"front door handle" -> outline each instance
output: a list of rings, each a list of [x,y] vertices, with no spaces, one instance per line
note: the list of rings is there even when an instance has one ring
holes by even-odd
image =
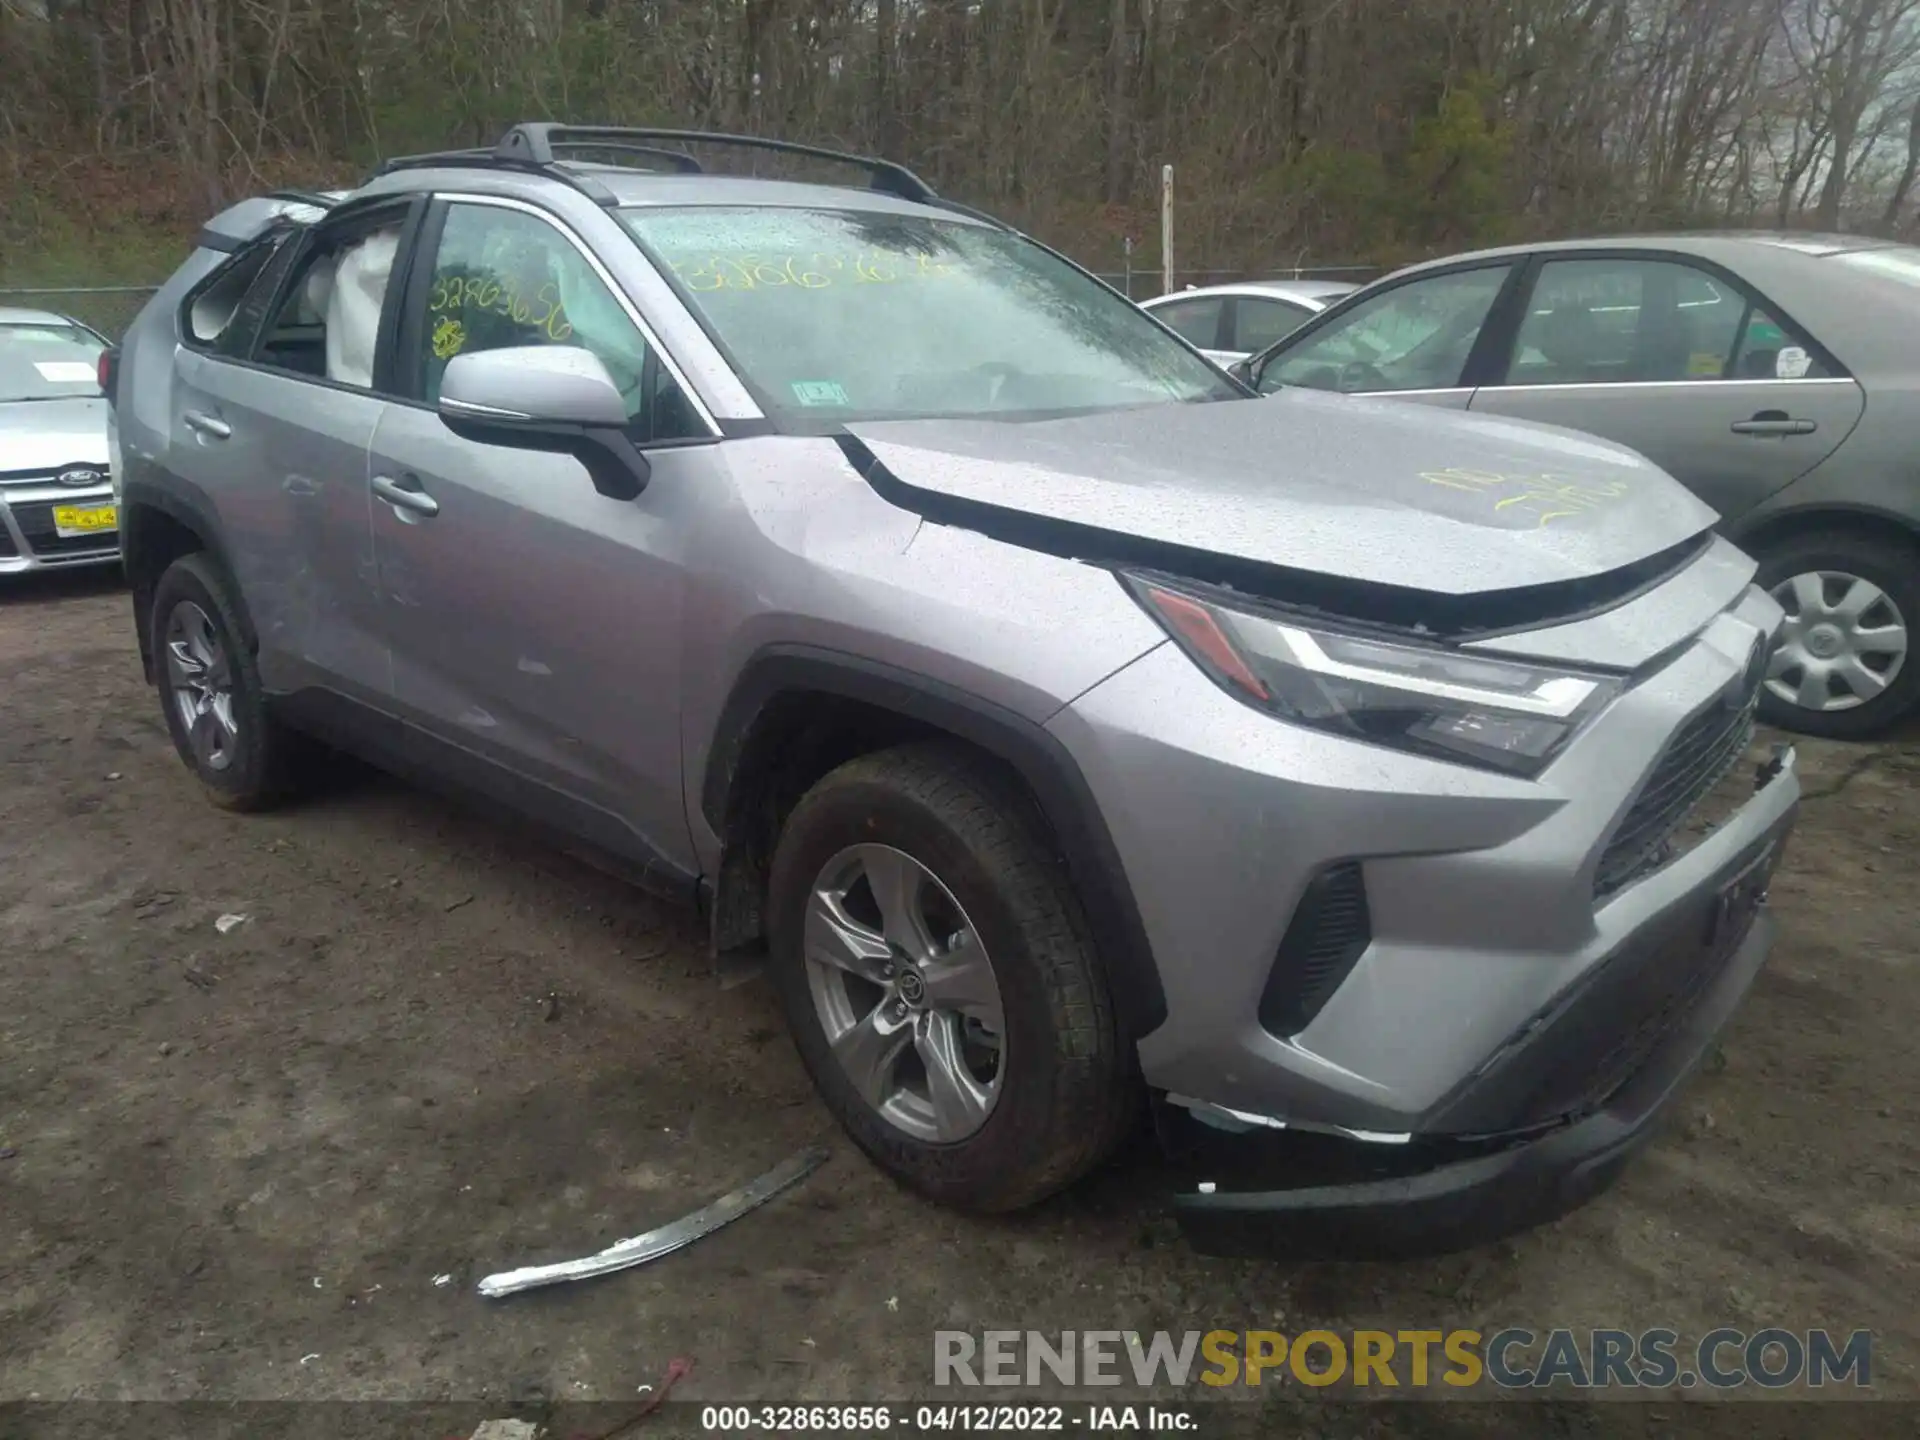
[[[187,427],[204,436],[215,439],[228,439],[232,432],[229,424],[216,415],[201,411],[189,410],[182,413],[182,418]]]
[[[1784,411],[1764,410],[1755,414],[1751,419],[1734,422],[1730,427],[1733,433],[1766,437],[1771,436],[1802,435],[1816,432],[1816,421],[1789,417]]]
[[[421,488],[417,477],[407,475],[397,479],[386,476],[374,476],[370,483],[372,491],[383,500],[400,510],[422,517],[432,517],[439,513],[439,503]]]

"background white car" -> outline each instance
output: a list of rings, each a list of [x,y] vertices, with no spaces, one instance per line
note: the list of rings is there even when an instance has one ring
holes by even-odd
[[[1348,282],[1309,280],[1251,281],[1181,290],[1140,303],[1147,310],[1218,363],[1225,366],[1267,349],[1339,298],[1359,288]]]

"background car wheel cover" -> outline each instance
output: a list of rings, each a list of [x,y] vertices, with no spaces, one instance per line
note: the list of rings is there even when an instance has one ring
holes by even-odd
[[[1907,619],[1883,588],[1864,578],[1841,570],[1823,569],[1794,574],[1773,585],[1771,593],[1787,612],[1779,643],[1770,661],[1766,681],[1768,691],[1783,702],[1809,711],[1832,712],[1851,710],[1878,698],[1897,678],[1906,664],[1908,643]]]

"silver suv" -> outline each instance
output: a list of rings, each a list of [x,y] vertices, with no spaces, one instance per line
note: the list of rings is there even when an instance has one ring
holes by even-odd
[[[117,365],[124,546],[142,652],[179,752],[216,804],[250,810],[289,794],[324,743],[499,802],[705,914],[716,955],[764,952],[807,1070],[855,1142],[924,1194],[976,1211],[1025,1207],[1087,1172],[1148,1112],[1174,1158],[1177,1213],[1197,1246],[1222,1253],[1402,1256],[1469,1245],[1561,1213],[1610,1181],[1738,1004],[1769,949],[1766,889],[1799,800],[1791,750],[1753,753],[1753,707],[1779,612],[1702,504],[1631,450],[1563,430],[1301,391],[1259,401],[1171,332],[1057,254],[885,162],[730,136],[520,125],[494,149],[397,160],[349,196],[251,201],[224,214],[131,330]],[[861,178],[844,186],[706,173],[695,151],[840,165]]]

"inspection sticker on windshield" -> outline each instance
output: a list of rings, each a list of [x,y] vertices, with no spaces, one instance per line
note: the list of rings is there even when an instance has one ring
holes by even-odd
[[[850,397],[839,382],[818,380],[804,381],[797,380],[789,383],[798,405],[809,407],[838,407],[845,408],[851,405]]]
[[[97,378],[95,367],[85,362],[67,361],[37,361],[33,364],[43,380],[52,383],[95,383]]]

